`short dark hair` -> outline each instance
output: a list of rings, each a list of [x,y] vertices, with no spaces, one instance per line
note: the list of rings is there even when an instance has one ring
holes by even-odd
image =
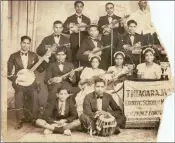
[[[107,5],[111,5],[109,4],[113,5],[114,8],[114,4],[110,2],[109,2],[107,3],[106,3],[105,7],[107,7]]]
[[[94,27],[98,28],[96,29],[99,30],[98,27],[99,26],[95,24],[91,24],[90,26],[89,24],[88,30],[89,32],[90,28]]]
[[[77,6],[78,3],[81,3],[84,7],[84,3],[81,1],[75,1],[74,4],[74,6]]]
[[[134,20],[130,20],[127,22],[127,26],[128,26],[133,23],[136,25],[137,25],[137,22]]]
[[[103,82],[105,86],[105,80],[99,77],[95,77],[97,78],[94,80],[95,85],[99,82]]]
[[[57,89],[57,93],[60,93],[61,90],[66,90],[69,95],[70,93],[70,88],[66,86],[63,86]]]
[[[57,49],[56,54],[60,52],[64,52],[67,56],[67,48],[64,46],[59,46]]]
[[[54,22],[53,25],[58,24],[64,24],[60,21],[58,20]]]
[[[28,41],[31,42],[31,38],[28,36],[22,36],[21,38],[21,42],[22,42],[26,39],[30,40]]]

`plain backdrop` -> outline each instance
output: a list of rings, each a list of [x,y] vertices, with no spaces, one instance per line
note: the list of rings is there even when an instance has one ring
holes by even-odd
[[[160,38],[168,53],[168,57],[171,64],[171,68],[173,76],[174,76],[174,29],[174,16],[175,18],[174,11],[174,1],[150,1],[149,3],[150,5],[152,20],[156,28]],[[173,142],[175,141],[174,138],[174,94],[173,94],[165,100],[163,115],[162,121],[161,125],[159,129],[158,140],[158,142]]]

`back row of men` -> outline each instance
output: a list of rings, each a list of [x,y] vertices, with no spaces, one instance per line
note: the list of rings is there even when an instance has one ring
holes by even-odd
[[[70,43],[70,47],[67,47],[67,58],[68,62],[72,62],[75,67],[78,67],[80,63],[83,66],[88,66],[88,60],[87,55],[91,56],[97,49],[105,46],[112,45],[113,49],[111,53],[111,48],[104,49],[99,56],[101,56],[102,61],[101,62],[101,69],[107,70],[109,66],[113,65],[112,57],[115,52],[119,50],[123,50],[125,52],[129,50],[131,52],[127,53],[128,57],[128,61],[130,64],[132,60],[136,66],[141,62],[139,54],[137,51],[133,52],[131,46],[140,46],[152,44],[156,44],[160,45],[160,43],[155,32],[152,31],[151,21],[149,21],[150,17],[149,13],[146,9],[147,3],[146,1],[139,1],[139,5],[140,9],[136,13],[131,15],[127,21],[127,29],[125,26],[126,21],[122,18],[114,14],[114,3],[107,3],[105,6],[107,14],[108,15],[100,17],[99,22],[98,20],[98,25],[92,24],[89,18],[82,14],[82,11],[84,7],[84,3],[81,1],[76,1],[74,4],[76,12],[77,13],[67,18],[67,20],[63,23],[60,21],[55,21],[53,24],[53,29],[54,33],[44,38],[41,43],[37,49],[37,54],[42,57],[46,52],[49,45],[53,50],[60,46],[64,46],[66,44]],[[163,57],[157,49],[156,56],[161,61]],[[50,58],[50,62],[55,61],[54,55]],[[113,28],[113,38],[111,42],[111,34]],[[70,39],[65,36],[65,34],[70,34]],[[46,63],[43,67],[47,67]]]

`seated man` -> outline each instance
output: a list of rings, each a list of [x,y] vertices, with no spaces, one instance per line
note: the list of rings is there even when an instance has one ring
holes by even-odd
[[[70,88],[71,92],[75,94],[79,92],[79,89],[76,87],[72,87],[72,83],[73,85],[76,81],[76,78],[74,72],[70,72],[75,69],[74,68],[73,64],[65,61],[66,59],[66,49],[62,47],[60,47],[59,49],[58,47],[56,54],[55,54],[57,61],[50,63],[46,71],[45,78],[45,84],[47,84],[49,93],[48,98],[48,99],[44,115],[49,116],[54,107],[53,105],[55,104],[56,96],[57,89],[63,86],[63,85]],[[65,74],[69,73],[69,72],[71,73],[65,76]]]
[[[27,86],[23,86],[21,85],[25,83],[25,77],[26,77],[25,73],[22,74],[23,70],[27,69],[31,69],[39,60],[37,54],[29,50],[31,45],[31,38],[27,36],[22,36],[21,39],[21,44],[20,42],[21,49],[18,51],[10,55],[10,56],[7,63],[8,74],[8,78],[12,83],[12,85],[15,91],[15,102],[16,114],[17,124],[15,127],[15,129],[20,129],[23,125],[24,121],[31,120],[32,122],[35,121],[38,115],[39,104],[38,103],[38,88],[39,83],[36,79],[31,85]],[[30,111],[32,114],[33,115],[31,119],[30,118],[25,115],[27,115],[25,111]],[[40,66],[36,69],[40,72],[42,72],[43,71],[41,67]],[[19,71],[21,74],[21,78],[19,75],[18,77],[16,76]],[[13,76],[13,68],[15,69],[14,74]],[[26,100],[23,100],[27,98],[27,103]]]
[[[95,54],[99,56],[101,56],[102,52],[101,51],[96,53],[92,53],[97,50],[98,50],[102,47],[102,43],[98,38],[99,35],[98,26],[93,24],[89,26],[88,31],[88,32],[90,36],[87,38],[83,40],[82,44],[81,44],[76,56],[78,57],[76,58],[80,61],[81,65],[82,66],[86,67],[86,66],[90,67],[89,59]]]
[[[47,133],[63,133],[67,135],[71,135],[71,133],[70,129],[71,129],[74,127],[70,124],[74,124],[75,119],[77,119],[78,115],[76,111],[76,108],[72,100],[72,97],[70,96],[70,92],[67,87],[62,87],[60,90],[60,87],[57,91],[56,95],[57,97],[54,109],[50,112],[53,114],[46,119],[48,120],[38,119],[36,121],[36,125],[37,125],[46,129],[44,132]]]
[[[115,117],[117,124],[115,127],[115,132],[113,133],[117,134],[120,133],[119,128],[124,128],[125,126],[126,118],[122,113],[122,111],[110,94],[105,93],[105,82],[103,79],[97,78],[95,81],[95,91],[87,95],[86,96],[84,100],[83,107],[83,112],[85,113],[80,116],[80,121],[82,125],[82,126],[85,130],[91,128],[93,133],[95,134],[96,130],[98,132],[97,123],[98,117],[99,119],[101,115],[107,115],[113,118]],[[111,107],[112,109],[112,110],[110,109]],[[102,126],[101,128],[103,128]]]

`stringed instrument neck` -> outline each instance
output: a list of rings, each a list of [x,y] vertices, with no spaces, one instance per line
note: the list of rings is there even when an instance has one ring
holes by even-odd
[[[108,46],[107,46],[100,48],[99,49],[92,52],[93,54],[98,53],[98,52],[111,47],[109,44]]]
[[[40,65],[44,60],[44,58],[42,58],[29,70],[33,72],[34,72]]]

